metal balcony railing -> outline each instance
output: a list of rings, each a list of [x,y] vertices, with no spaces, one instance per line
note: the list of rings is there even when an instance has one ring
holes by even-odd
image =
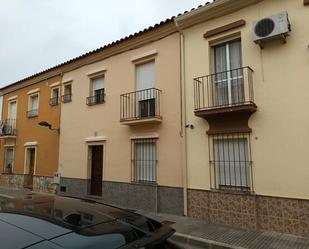
[[[101,104],[105,102],[105,89],[100,89],[100,91],[96,92],[95,95],[87,97],[86,102],[87,105],[90,106],[98,104]]]
[[[59,101],[59,97],[57,96],[58,97],[54,97],[50,98],[50,102],[49,102],[51,106],[55,106],[58,105]]]
[[[37,117],[38,115],[38,109],[35,109],[27,111],[27,117],[30,118]]]
[[[220,72],[200,77],[194,78],[194,105],[195,111],[211,109],[216,108],[221,108],[240,105],[252,104],[254,103],[253,84],[253,77],[252,79],[253,70],[249,67],[244,67],[222,72]]]
[[[120,95],[120,121],[124,122],[125,121],[130,121],[148,118],[161,118],[160,110],[160,106],[161,90],[153,88],[146,89],[127,93]]]
[[[67,103],[72,101],[72,94],[64,94],[66,95],[62,95],[62,101],[63,103]]]
[[[0,121],[0,136],[16,136],[16,119],[5,119],[7,120]]]

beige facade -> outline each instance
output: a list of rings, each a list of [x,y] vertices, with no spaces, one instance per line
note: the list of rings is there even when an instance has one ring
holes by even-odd
[[[160,208],[160,200],[164,202],[168,201],[162,189],[166,187],[171,191],[177,191],[176,197],[179,196],[172,209],[182,210],[183,203],[182,194],[181,135],[180,84],[180,47],[179,36],[172,22],[171,26],[174,31],[159,40],[157,36],[162,32],[160,27],[153,31],[155,41],[147,41],[147,34],[141,35],[133,41],[129,41],[133,48],[118,54],[112,55],[94,63],[84,65],[63,75],[63,85],[72,84],[72,102],[62,104],[59,170],[62,180],[60,188],[67,193],[74,193],[93,194],[91,188],[93,175],[92,160],[97,160],[92,157],[92,145],[103,145],[103,154],[102,177],[103,184],[102,189],[102,198],[114,203],[125,205],[125,200],[128,196],[128,188],[137,188],[130,198],[133,200],[130,206],[135,207],[146,201],[150,206],[154,199],[157,199],[150,209]],[[144,118],[137,115],[132,119],[123,116],[128,115],[124,109],[131,107],[131,112],[135,111],[133,105],[139,105],[139,101],[133,101],[137,98],[143,98],[146,90],[135,93],[138,89],[138,70],[140,65],[145,65],[153,68],[145,70],[154,70],[154,87],[159,95],[152,96],[156,103],[155,109],[160,111],[159,115],[148,115]],[[146,158],[156,161],[155,171],[156,179],[150,184],[135,183],[134,174],[134,164],[132,155],[134,148],[133,141],[138,141],[143,139],[152,139],[156,144],[155,158]],[[95,95],[94,89],[101,80],[104,91],[104,102],[89,96]],[[116,196],[110,196],[112,191],[116,192],[122,186]],[[107,184],[113,184],[111,191],[108,190]],[[109,53],[110,47],[101,53]],[[138,45],[141,41],[145,42],[142,46]],[[151,193],[144,193],[147,188]],[[126,107],[121,103],[127,102]],[[79,187],[75,187],[78,181]],[[91,103],[97,101],[101,103]]]
[[[189,215],[204,217],[210,221],[247,227],[267,229],[293,233],[308,236],[309,226],[309,216],[303,216],[303,207],[308,205],[309,193],[308,183],[309,175],[307,145],[309,138],[308,128],[309,122],[306,110],[309,100],[307,95],[309,74],[308,65],[308,48],[309,34],[306,27],[309,21],[308,8],[302,0],[232,1],[219,1],[215,2],[176,18],[176,24],[182,34],[183,40],[184,87],[185,95],[184,104],[187,125],[194,125],[193,129],[186,129],[188,196]],[[248,125],[250,129],[245,132],[251,153],[248,164],[252,165],[252,175],[248,176],[251,186],[250,190],[243,195],[239,195],[239,191],[234,191],[227,186],[228,190],[224,190],[214,184],[216,180],[220,182],[219,176],[215,176],[213,169],[215,162],[212,154],[220,153],[214,141],[216,134],[206,134],[210,131],[209,120],[214,123],[211,132],[217,128],[221,132],[226,121],[226,131],[241,128],[234,125],[239,113],[228,107],[216,116],[207,116],[213,110],[207,110],[208,114],[202,113],[194,107],[198,95],[194,90],[194,82],[205,85],[206,79],[218,79],[220,75],[200,78],[194,81],[197,77],[209,75],[219,72],[214,67],[215,47],[236,39],[241,43],[242,66],[253,68],[252,77],[254,97],[251,108],[257,107],[256,112],[243,104],[249,113]],[[287,11],[291,25],[291,29],[285,43],[279,39],[264,44],[263,49],[253,42],[253,22],[262,18],[277,14],[283,11]],[[234,127],[227,125],[227,119],[219,119],[223,112],[231,112],[227,115]],[[243,75],[245,84],[244,94],[247,102],[246,75],[247,70]],[[231,160],[229,166],[235,167],[236,163]],[[221,106],[209,108],[217,111]],[[235,185],[228,181],[227,185]],[[215,118],[220,121],[216,123]]]

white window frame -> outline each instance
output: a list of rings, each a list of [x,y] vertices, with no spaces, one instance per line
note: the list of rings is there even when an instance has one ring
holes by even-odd
[[[28,111],[38,110],[37,111],[37,115],[33,115],[36,116],[40,115],[39,114],[40,98],[40,93],[38,92],[34,92],[36,93],[32,93],[28,95]],[[35,96],[39,97],[38,98],[38,100],[37,109],[32,109],[32,98]]]
[[[29,173],[30,168],[27,166],[31,166],[29,165],[28,164],[28,160],[30,160],[30,158],[28,158],[28,149],[33,149],[31,148],[35,149],[35,153],[34,166],[34,171],[33,176],[37,175],[36,174],[37,160],[37,145],[32,145],[34,146],[25,146],[24,155],[24,174],[30,174]],[[27,172],[28,170],[28,173]]]

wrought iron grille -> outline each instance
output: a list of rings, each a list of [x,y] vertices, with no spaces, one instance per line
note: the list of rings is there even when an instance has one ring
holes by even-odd
[[[135,120],[146,118],[155,117],[161,118],[160,109],[160,104],[161,90],[153,88],[146,89],[127,93],[120,95],[120,121],[124,121]]]
[[[54,97],[50,98],[50,102],[49,102],[51,106],[55,106],[58,105],[59,101],[59,99],[57,95],[56,97]]]
[[[0,119],[0,136],[16,136],[16,119],[6,119],[2,121]]]
[[[195,110],[199,110],[232,106],[236,105],[240,105],[254,103],[253,84],[253,77],[252,79],[253,70],[249,67],[243,67],[237,69],[211,74],[206,76],[198,77],[194,79],[194,106]]]
[[[250,133],[235,133],[233,134],[227,134],[209,135],[209,147],[210,169],[211,182],[212,188],[223,190],[232,190],[249,192],[253,190],[253,186],[252,163],[251,154]]]
[[[67,103],[72,101],[72,94],[64,94],[66,95],[62,95],[62,101],[63,103]]]
[[[27,111],[27,117],[30,118],[37,117],[38,115],[38,109],[35,109]]]
[[[88,106],[90,106],[103,103],[105,102],[105,89],[100,89],[96,90],[94,95],[92,96],[87,97],[87,98],[86,102]]]
[[[133,139],[131,143],[131,150],[132,172],[132,181],[138,183],[155,184],[157,179],[156,164],[157,166],[156,153],[156,139],[151,138],[147,139]]]

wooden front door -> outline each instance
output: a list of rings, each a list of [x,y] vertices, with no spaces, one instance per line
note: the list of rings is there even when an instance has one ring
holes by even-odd
[[[35,155],[36,153],[35,148],[28,148],[27,151],[27,166],[28,172],[26,172],[25,181],[25,188],[33,189],[33,179],[35,163]]]
[[[92,154],[91,159],[91,195],[95,195],[100,196],[102,195],[102,187],[103,167],[103,145],[98,145],[94,146],[91,146],[91,150]]]

